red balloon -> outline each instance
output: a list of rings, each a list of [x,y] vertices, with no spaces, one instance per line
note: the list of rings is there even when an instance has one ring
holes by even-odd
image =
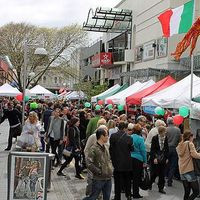
[[[107,102],[107,104],[113,104],[113,101],[110,99],[108,99]]]
[[[179,125],[183,123],[184,119],[182,116],[178,115],[176,115],[175,117],[174,115],[173,121],[175,125]]]
[[[22,101],[23,100],[23,96],[24,95],[20,94],[16,96],[16,98],[18,101]]]
[[[98,103],[98,105],[103,105],[104,103],[104,101],[103,100],[99,100]]]

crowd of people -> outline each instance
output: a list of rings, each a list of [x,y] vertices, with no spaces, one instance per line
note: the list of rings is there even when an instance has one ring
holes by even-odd
[[[143,114],[139,109],[135,112],[130,114],[125,114],[124,111],[119,111],[114,107],[111,109],[98,109],[84,108],[84,105],[74,102],[59,101],[53,102],[38,101],[38,109],[31,109],[28,102],[26,108],[26,120],[24,126],[21,126],[22,116],[21,106],[18,102],[5,99],[2,103],[4,107],[0,123],[8,119],[10,127],[8,139],[8,145],[5,150],[11,150],[13,138],[16,138],[16,145],[26,151],[33,151],[38,152],[42,151],[54,153],[55,157],[52,163],[59,176],[65,176],[64,169],[75,159],[75,177],[79,179],[84,179],[82,172],[87,169],[87,181],[86,196],[83,200],[91,200],[100,199],[109,200],[111,195],[112,183],[112,176],[114,180],[114,200],[121,200],[121,193],[125,193],[125,195],[128,200],[132,199],[143,198],[140,192],[141,177],[143,176],[144,169],[148,169],[150,177],[148,189],[152,191],[152,185],[155,184],[157,176],[158,193],[166,194],[165,187],[165,182],[167,182],[167,187],[173,187],[173,182],[174,178],[182,180],[184,188],[184,200],[194,200],[199,194],[199,186],[193,163],[193,159],[200,159],[200,154],[196,150],[193,134],[190,130],[184,130],[174,124],[172,116],[156,119],[150,116]]]

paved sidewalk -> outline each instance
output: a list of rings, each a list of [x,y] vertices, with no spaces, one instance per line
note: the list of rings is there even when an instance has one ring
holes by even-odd
[[[7,162],[9,152],[4,151],[7,145],[7,138],[9,129],[7,121],[6,121],[0,125],[0,200],[6,200],[7,198]],[[54,184],[52,184],[52,187],[48,193],[47,199],[50,200],[60,200],[60,199],[57,195],[54,188]]]
[[[50,200],[82,200],[85,195],[86,181],[87,180],[80,180],[75,178],[75,171],[73,163],[70,166],[63,171],[67,176],[65,177],[60,177],[56,174],[59,168],[55,168],[52,172],[52,185],[51,189],[48,193],[48,195],[47,199]],[[6,200],[7,198],[7,162],[8,152],[3,151],[5,150],[7,144],[8,128],[8,122],[4,122],[4,123],[0,125],[0,181],[0,200]],[[158,193],[158,189],[154,183],[153,187],[152,191],[141,191],[140,193],[144,196],[143,200],[179,200],[183,199],[183,191],[182,184],[179,182],[175,181],[173,185],[173,187],[168,188],[167,186],[166,189],[167,194],[165,195]],[[123,196],[122,200],[123,200],[127,199]],[[112,199],[113,197],[113,192],[112,194]],[[86,177],[86,173],[84,176]]]

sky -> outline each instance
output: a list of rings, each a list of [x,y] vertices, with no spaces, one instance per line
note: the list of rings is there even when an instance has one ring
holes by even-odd
[[[0,26],[1,26],[10,22],[22,22],[31,23],[35,25],[53,27],[60,27],[68,25],[74,23],[78,23],[82,25],[85,20],[87,19],[87,15],[90,8],[95,8],[99,6],[106,7],[114,7],[121,0],[0,0]]]

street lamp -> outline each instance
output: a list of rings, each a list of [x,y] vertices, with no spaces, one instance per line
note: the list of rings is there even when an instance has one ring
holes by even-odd
[[[22,104],[23,102],[22,107],[22,125],[24,125],[25,111],[25,95],[27,80],[27,74],[28,58],[28,48],[31,47],[38,47],[39,45],[35,44],[27,44],[25,41],[24,48],[24,59],[23,76],[23,99]],[[36,55],[41,55],[46,56],[48,54],[46,50],[43,48],[39,47],[40,48],[36,48],[35,52],[33,53]]]

